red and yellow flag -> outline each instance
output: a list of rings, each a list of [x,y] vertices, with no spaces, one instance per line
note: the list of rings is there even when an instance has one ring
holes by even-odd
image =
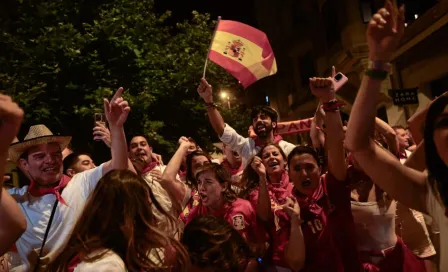
[[[209,59],[222,67],[240,81],[244,88],[245,88],[262,78],[275,74],[277,70],[276,60],[272,49],[265,33],[248,25],[239,22],[227,20],[219,20],[209,54]]]

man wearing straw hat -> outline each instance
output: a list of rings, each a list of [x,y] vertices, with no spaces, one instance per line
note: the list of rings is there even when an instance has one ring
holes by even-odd
[[[18,163],[31,181],[30,186],[10,189],[9,193],[15,198],[27,219],[28,227],[26,231],[16,243],[16,249],[9,253],[10,264],[14,271],[36,271],[41,270],[57,256],[64,247],[87,200],[101,177],[108,172],[115,169],[128,169],[127,148],[123,125],[127,118],[130,109],[127,102],[121,97],[123,89],[119,88],[110,102],[104,98],[104,110],[110,126],[110,131],[114,140],[111,150],[112,160],[95,168],[76,175],[71,178],[62,174],[62,152],[69,143],[72,137],[53,135],[49,129],[43,125],[32,126],[23,141],[11,145],[9,149],[10,158]]]

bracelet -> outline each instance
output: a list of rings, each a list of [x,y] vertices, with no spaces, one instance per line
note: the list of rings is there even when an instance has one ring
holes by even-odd
[[[388,74],[388,72],[386,71],[376,70],[370,69],[366,71],[365,74],[366,75],[371,78],[375,79],[384,80],[387,78]]]
[[[338,111],[341,107],[345,105],[345,103],[335,100],[333,100],[322,104],[322,109],[326,112],[334,112]]]
[[[213,103],[205,103],[207,109],[212,108],[216,108],[219,106],[217,104]]]

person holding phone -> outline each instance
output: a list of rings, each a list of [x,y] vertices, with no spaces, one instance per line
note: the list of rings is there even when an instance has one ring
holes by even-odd
[[[33,125],[23,140],[9,146],[10,159],[18,163],[31,181],[31,185],[7,190],[17,202],[22,211],[26,215],[27,223],[34,227],[26,229],[25,233],[16,241],[16,247],[8,253],[12,269],[29,271],[35,269],[43,269],[58,256],[69,238],[66,234],[71,232],[88,199],[101,177],[113,169],[128,169],[127,147],[123,127],[130,110],[129,103],[122,98],[123,88],[119,88],[111,100],[104,99],[104,108],[114,141],[111,150],[112,159],[96,168],[77,174],[73,178],[63,175],[62,150],[70,143],[71,137],[54,135],[45,125]]]

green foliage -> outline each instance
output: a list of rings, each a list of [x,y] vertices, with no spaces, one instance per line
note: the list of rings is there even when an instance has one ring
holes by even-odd
[[[127,134],[145,134],[152,140],[158,153],[174,152],[178,137],[183,135],[195,138],[204,145],[217,140],[205,114],[205,109],[196,91],[214,26],[216,22],[211,20],[209,14],[192,13],[192,19],[172,26],[166,22],[171,13],[155,14],[153,0],[103,0],[99,1],[77,0],[70,1],[64,0],[40,1],[26,0],[10,0],[1,4],[2,13],[0,24],[0,88],[12,96],[26,111],[25,127],[38,123],[44,123],[55,132],[73,134],[74,145],[81,146],[92,140],[91,131],[94,112],[102,112],[102,101],[104,97],[110,97],[119,86],[125,87],[125,95],[132,108],[126,127]],[[222,69],[211,63],[207,71],[207,79],[213,86],[224,86],[238,89],[237,82]],[[245,107],[239,106],[231,113],[224,112],[226,121],[247,133],[247,119],[242,118]],[[239,124],[232,120],[242,120]]]

